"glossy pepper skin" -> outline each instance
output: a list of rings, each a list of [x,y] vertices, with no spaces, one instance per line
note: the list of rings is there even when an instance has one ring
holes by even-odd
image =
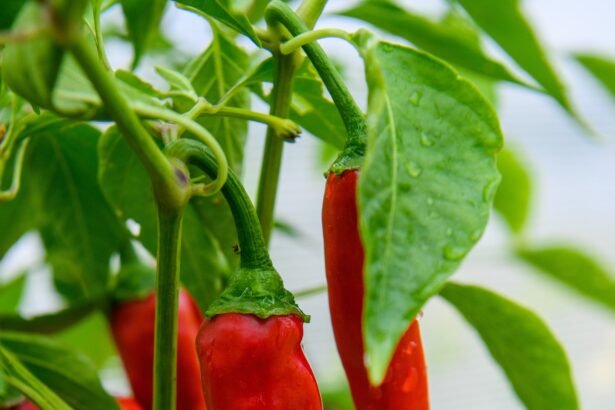
[[[197,344],[201,364],[203,388],[209,410],[322,410],[322,404],[315,378],[303,352],[301,345],[303,334],[303,321],[295,315],[271,316],[265,320],[249,314],[228,313],[215,316],[212,320],[206,320],[199,333]]]
[[[348,170],[340,174],[330,173],[327,180],[322,213],[326,268],[330,311],[337,347],[346,373],[357,410],[429,410],[427,375],[418,323],[416,319],[403,336],[396,350],[382,385],[375,387],[370,385],[364,363],[364,349],[362,329],[362,319],[364,291],[364,275],[363,271],[364,253],[358,226],[357,193],[358,170]]]
[[[152,409],[153,393],[153,367],[155,324],[155,297],[153,293],[144,299],[124,302],[114,307],[111,320],[112,333],[126,370],[135,398],[145,410]],[[203,317],[194,301],[186,290],[180,288],[178,311],[178,320],[177,395],[177,409],[207,410],[199,382],[200,374],[198,359],[194,343]]]

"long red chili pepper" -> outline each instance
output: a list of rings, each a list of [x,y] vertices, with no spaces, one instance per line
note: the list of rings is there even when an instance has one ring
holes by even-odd
[[[153,391],[153,370],[155,319],[155,297],[153,293],[144,299],[122,302],[113,308],[111,323],[112,332],[136,399],[147,410],[152,409]],[[199,383],[200,375],[198,359],[194,343],[203,317],[194,301],[186,290],[180,288],[178,315],[177,402],[177,409],[205,410],[206,406]]]
[[[267,251],[256,212],[247,194],[234,174],[230,173],[222,191],[234,216],[241,256],[240,270],[234,274],[229,285],[216,301],[212,303],[206,312],[207,317],[198,335],[197,342],[201,368],[203,388],[209,410],[322,410],[322,402],[315,378],[302,349],[303,322],[309,318],[296,305],[293,295],[284,288],[282,280],[273,265]],[[167,147],[164,152],[200,168],[212,178],[217,174],[216,162],[202,144],[191,140],[178,140]]]
[[[337,347],[348,378],[352,394],[357,410],[424,410],[429,408],[427,376],[418,322],[415,320],[403,336],[396,350],[382,385],[375,387],[370,385],[364,363],[364,347],[362,327],[362,318],[364,302],[364,254],[358,227],[357,192],[358,170],[348,170],[340,174],[330,173],[327,180],[322,214],[327,278],[330,310]]]

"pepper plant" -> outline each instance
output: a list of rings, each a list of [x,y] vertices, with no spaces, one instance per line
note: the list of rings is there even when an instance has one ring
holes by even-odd
[[[276,221],[275,205],[285,144],[315,137],[337,154],[330,167],[322,212],[329,301],[337,344],[357,409],[429,408],[427,373],[416,316],[432,297],[444,297],[477,332],[523,404],[530,409],[578,409],[579,404],[565,351],[543,320],[534,312],[485,288],[453,282],[451,277],[481,237],[494,209],[511,229],[510,253],[583,295],[613,310],[615,298],[613,279],[599,264],[577,249],[534,246],[524,235],[531,194],[531,180],[522,160],[505,146],[497,114],[496,83],[506,82],[553,100],[588,136],[594,133],[576,110],[546,51],[516,1],[451,0],[440,19],[420,14],[390,0],[363,0],[342,10],[324,0],[293,2],[253,0],[3,0],[0,12],[0,257],[6,255],[26,232],[37,231],[63,308],[33,317],[23,317],[17,309],[25,284],[21,275],[0,287],[0,408],[83,409],[118,409],[120,404],[104,389],[97,371],[117,345],[138,405],[145,409],[323,409],[315,378],[300,346],[304,323],[310,321],[285,286],[266,250]],[[159,27],[169,7],[204,18],[213,34],[196,57],[180,56]],[[364,62],[368,108],[357,103],[344,73],[359,67],[340,68],[319,44],[329,36],[351,44]],[[240,181],[249,121],[264,123],[267,131],[254,207]],[[573,56],[614,94],[615,64],[600,56],[579,54]],[[110,38],[132,44],[131,69],[111,66],[104,45]],[[329,11],[364,23],[355,33],[319,24],[319,17]],[[138,73],[154,56],[163,63],[154,69],[167,86],[154,85]],[[494,41],[517,67],[513,68],[484,51],[483,42]],[[126,27],[103,25],[102,15],[121,9]],[[252,109],[256,99],[269,107],[269,113]]]

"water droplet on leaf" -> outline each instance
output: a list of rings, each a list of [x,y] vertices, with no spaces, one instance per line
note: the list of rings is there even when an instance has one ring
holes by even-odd
[[[444,258],[448,260],[455,261],[462,259],[466,254],[467,252],[466,248],[454,245],[447,245],[444,249],[443,254]]]
[[[409,99],[409,102],[416,106],[419,106],[421,101],[422,96],[421,93],[417,92],[413,92],[415,93],[412,93]]]
[[[434,203],[434,202],[433,198],[429,197],[427,199],[427,204],[429,205],[433,205]]]
[[[415,163],[411,161],[409,161],[405,164],[406,170],[410,176],[414,177],[418,177],[422,173],[422,169]]]
[[[424,132],[422,133],[421,134],[421,139],[420,137],[421,145],[422,145],[426,147],[430,147],[433,146],[434,142],[431,136],[429,135],[425,132]]]

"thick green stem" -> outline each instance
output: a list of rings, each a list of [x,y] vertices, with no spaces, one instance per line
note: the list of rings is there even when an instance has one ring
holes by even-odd
[[[178,314],[178,302],[181,236],[183,209],[170,210],[158,206],[158,236],[156,288],[156,311],[154,365],[154,387],[153,410],[174,410],[176,405],[177,344]]]
[[[159,193],[172,197],[175,189],[175,177],[173,167],[164,156],[141,123],[135,112],[131,108],[127,100],[121,93],[111,73],[106,70],[99,60],[96,51],[91,48],[84,38],[79,36],[69,46],[76,59],[100,96],[106,108],[131,147],[144,165],[153,182],[154,186]],[[166,195],[162,193],[168,191]]]
[[[314,27],[318,19],[322,13],[328,1],[329,0],[304,0],[298,9],[297,14],[305,24],[307,27],[312,28]]]
[[[348,134],[347,149],[357,150],[359,155],[361,154],[366,142],[366,132],[367,128],[365,116],[357,104],[337,71],[320,45],[314,42],[302,45],[303,49],[319,74],[332,97],[342,117]],[[301,19],[289,6],[278,0],[273,0],[267,8],[266,15],[268,21],[281,23],[295,37],[302,35],[310,30]]]
[[[241,255],[241,267],[248,269],[272,269],[272,263],[268,254],[258,217],[249,197],[238,178],[233,172],[229,172],[226,182],[221,191],[225,198],[233,214],[236,228]],[[195,141],[185,139],[173,142],[164,151],[171,157],[196,166],[202,170],[211,178],[215,178],[219,171],[215,160],[211,153],[207,151],[203,145]]]
[[[277,194],[284,143],[277,135],[275,128],[268,127],[260,177],[257,198],[257,211],[266,245],[268,244],[273,226],[275,202]],[[274,56],[275,61],[274,82],[271,97],[270,114],[277,117],[287,118],[289,114],[292,100],[292,91],[296,67],[294,54],[288,55],[278,54]]]
[[[321,29],[309,31],[291,39],[280,45],[280,51],[284,54],[289,54],[308,44],[324,38],[340,38],[351,42],[351,35],[344,30],[335,28],[324,28],[326,29]]]

